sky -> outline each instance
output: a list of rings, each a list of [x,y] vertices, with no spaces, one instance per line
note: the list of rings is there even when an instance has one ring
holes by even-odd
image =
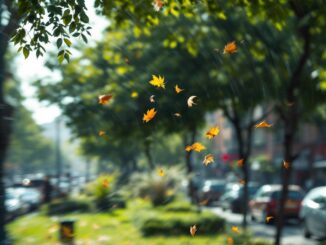
[[[52,72],[48,69],[47,69],[44,64],[47,58],[43,57],[36,58],[35,54],[31,54],[26,61],[20,52],[16,60],[17,67],[16,76],[20,79],[21,83],[21,89],[22,93],[26,98],[23,104],[29,110],[33,113],[33,117],[37,124],[43,124],[52,122],[55,118],[61,114],[60,109],[56,106],[53,105],[51,106],[46,103],[40,102],[36,99],[36,89],[31,85],[33,81],[46,77],[50,77],[56,80],[60,80],[60,74]],[[90,25],[94,28],[90,29],[91,35],[89,38],[90,45],[94,40],[98,40],[101,38],[104,28],[106,28],[108,24],[108,21],[102,17],[95,15],[95,9],[92,7],[93,1],[86,1],[88,9],[88,15],[90,18]],[[50,47],[46,47],[50,50],[54,50],[55,45],[53,43]],[[18,47],[11,47],[15,50]]]

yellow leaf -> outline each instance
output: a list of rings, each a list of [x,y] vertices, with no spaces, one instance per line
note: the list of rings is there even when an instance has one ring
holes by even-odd
[[[267,216],[266,219],[266,223],[269,223],[271,219],[275,218],[272,216]]]
[[[104,179],[102,183],[102,185],[104,188],[108,188],[109,187],[109,183],[108,179]]]
[[[203,163],[206,167],[207,165],[214,162],[214,155],[213,154],[209,154],[205,156],[203,162]]]
[[[223,54],[232,54],[236,52],[237,50],[237,46],[234,40],[233,42],[227,43],[224,48]]]
[[[213,127],[209,129],[210,130],[206,132],[206,137],[209,139],[211,139],[218,135],[220,130],[219,129],[218,127]]]
[[[196,225],[194,225],[190,227],[190,233],[192,237],[194,237],[197,231],[197,229]]]
[[[134,91],[131,93],[131,97],[133,98],[137,98],[138,96],[138,92]]]
[[[205,146],[198,142],[197,142],[193,144],[192,143],[191,149],[192,147],[192,150],[199,152],[205,149],[206,149]]]
[[[109,95],[107,94],[105,95],[101,95],[98,97],[99,101],[99,104],[105,105],[106,104],[111,100],[112,96],[113,95]]]
[[[192,150],[192,146],[190,145],[188,146],[186,146],[185,150],[188,152]]]
[[[263,121],[255,125],[255,128],[267,128],[272,127],[272,125],[267,123],[266,121]]]
[[[147,110],[148,111],[144,114],[143,119],[143,121],[147,123],[148,122],[153,119],[157,112],[156,110],[155,112],[155,108],[151,108],[153,109]]]
[[[165,86],[164,77],[152,75],[152,80],[148,82],[154,86],[158,87],[162,87],[164,90]]]
[[[227,237],[227,244],[229,245],[233,245],[234,243],[234,241],[232,237]]]
[[[232,226],[231,229],[232,232],[236,233],[240,233],[240,231],[238,227],[236,226]]]
[[[160,168],[158,172],[159,176],[163,177],[164,175],[165,177],[165,173],[163,169],[161,167],[161,170]]]
[[[177,94],[183,91],[185,89],[181,89],[178,85],[175,85],[175,90]]]

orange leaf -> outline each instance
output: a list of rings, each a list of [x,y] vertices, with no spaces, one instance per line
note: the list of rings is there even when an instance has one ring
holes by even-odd
[[[209,201],[209,199],[206,199],[201,201],[200,200],[199,205],[207,205]]]
[[[153,109],[147,110],[148,111],[144,114],[143,119],[143,121],[147,123],[148,122],[153,119],[157,112],[156,110],[155,112],[155,108],[151,108]]]
[[[230,42],[225,45],[224,49],[223,54],[232,54],[236,52],[237,50],[237,46],[235,42],[235,41],[231,42]]]
[[[214,155],[213,154],[209,154],[204,157],[203,164],[205,164],[207,166],[209,164],[214,162]]]
[[[244,159],[239,159],[237,162],[238,167],[242,167],[244,163]]]
[[[271,219],[275,218],[272,216],[267,216],[266,219],[266,223],[269,223]]]
[[[290,162],[283,160],[283,166],[286,170],[287,169],[290,167]]]
[[[189,151],[193,150],[199,152],[205,149],[206,149],[205,146],[198,142],[195,143],[191,145],[187,146],[186,146],[185,150],[189,152]]]
[[[272,125],[267,123],[266,121],[263,121],[255,125],[255,128],[267,128],[272,127]]]
[[[177,94],[183,91],[185,89],[181,89],[178,85],[175,85],[175,90]]]
[[[192,145],[187,145],[189,146],[186,146],[185,150],[188,152],[192,150]]]
[[[227,237],[227,244],[229,245],[233,245],[234,243],[234,241],[232,237]]]
[[[102,183],[102,185],[104,188],[108,188],[109,186],[109,181],[106,179],[104,179]]]
[[[98,133],[99,136],[104,136],[106,134],[105,131],[100,130]]]
[[[111,100],[113,96],[111,95],[105,94],[107,95],[101,95],[98,97],[99,101],[99,104],[105,105],[106,104]]]
[[[192,237],[194,237],[197,231],[197,229],[196,225],[194,225],[190,227],[190,233]]]
[[[219,129],[218,127],[212,127],[211,130],[210,128],[208,132],[207,130],[206,137],[209,139],[211,139],[218,135],[220,130]]]

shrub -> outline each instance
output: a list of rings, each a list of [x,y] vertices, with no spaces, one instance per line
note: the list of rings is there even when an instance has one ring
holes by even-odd
[[[53,215],[64,214],[73,212],[77,212],[81,213],[86,212],[90,212],[93,210],[93,206],[91,201],[86,199],[60,199],[62,200],[57,200],[43,206],[42,209],[43,212],[48,215]]]
[[[231,234],[230,237],[232,237],[234,242],[234,244],[249,245],[272,245],[272,243],[265,240],[254,238],[253,238],[251,234],[245,233],[243,233],[239,235],[237,234]]]
[[[189,227],[195,224],[198,228],[198,235],[215,234],[224,230],[225,220],[218,216],[214,215],[210,212],[197,213],[185,212],[154,212],[156,211],[148,212],[139,213],[135,220],[136,224],[141,232],[144,236],[161,235],[167,236],[170,235],[182,235],[189,233]]]
[[[130,191],[131,197],[139,197],[144,198],[150,200],[153,206],[160,206],[165,205],[169,203],[174,200],[176,191],[179,183],[178,183],[181,173],[178,178],[176,178],[177,174],[173,174],[179,171],[174,168],[168,169],[169,173],[164,176],[159,176],[158,169],[150,173],[136,173],[132,176],[128,186],[128,188]]]
[[[164,210],[170,212],[196,212],[197,210],[197,208],[192,205],[191,204],[191,203],[184,201],[175,201],[168,204],[164,207]]]

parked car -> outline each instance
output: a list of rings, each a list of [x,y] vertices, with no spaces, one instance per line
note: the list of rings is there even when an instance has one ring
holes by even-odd
[[[207,200],[207,203],[208,205],[213,203],[214,202],[218,201],[220,197],[223,193],[225,188],[225,182],[220,180],[206,180],[203,185],[200,189],[198,193],[199,200],[204,201],[202,200]]]
[[[243,211],[244,193],[244,189],[243,185],[238,184],[240,185],[233,185],[233,188],[223,194],[220,199],[219,204],[222,208],[224,210],[230,209],[232,213],[242,213]],[[248,200],[250,200],[256,192],[260,186],[256,183],[248,183],[248,192],[249,196]]]
[[[319,238],[326,238],[326,186],[318,187],[311,190],[305,197],[302,202],[300,212],[300,217],[303,222],[304,231],[304,235],[307,239],[312,236],[315,236]]]
[[[13,188],[7,188],[5,191],[5,206],[7,211],[6,214],[5,220],[8,221],[9,221],[21,215],[26,213],[28,210],[28,205],[24,203],[21,199],[19,192]]]
[[[250,210],[251,219],[260,221],[264,223],[267,216],[271,216],[276,217],[277,215],[278,205],[280,198],[282,189],[282,185],[264,185],[258,190],[256,194],[250,202],[249,204]],[[285,209],[284,214],[285,218],[298,218],[299,214],[300,206],[304,196],[302,189],[298,186],[294,185],[289,185],[288,197],[285,204]]]
[[[19,191],[21,201],[26,204],[28,205],[28,210],[31,211],[36,209],[41,205],[42,201],[42,195],[40,191],[38,189],[34,188],[20,188],[16,191]]]

